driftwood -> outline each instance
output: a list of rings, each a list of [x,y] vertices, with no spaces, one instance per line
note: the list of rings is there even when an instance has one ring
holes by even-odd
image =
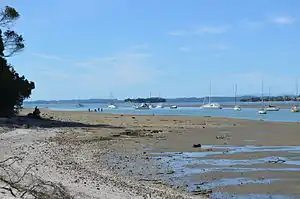
[[[10,193],[12,197],[19,198],[47,199],[73,199],[73,198],[66,189],[61,183],[55,183],[50,181],[46,181],[30,173],[30,171],[33,167],[33,165],[29,165],[21,172],[17,169],[12,166],[16,163],[20,163],[22,159],[16,156],[14,157],[10,157],[0,162],[0,185],[1,183],[0,189],[5,190]]]

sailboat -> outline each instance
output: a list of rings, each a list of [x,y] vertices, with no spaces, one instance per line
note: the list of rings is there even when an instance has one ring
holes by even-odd
[[[118,106],[117,105],[113,103],[113,95],[114,94],[110,93],[110,97],[111,101],[107,107],[111,109],[118,109]]]
[[[261,97],[262,109],[261,107],[258,111],[259,114],[267,114],[267,112],[264,107],[264,102],[263,87],[263,79],[262,82],[262,92]]]
[[[268,106],[265,107],[265,110],[268,111],[278,111],[281,109],[279,107],[272,105],[271,104],[271,99],[270,95],[271,97],[270,91],[270,87],[269,89],[269,95],[268,99],[269,103]]]
[[[217,103],[213,103],[211,102],[212,100],[211,101],[212,96],[211,87],[211,79],[210,81],[210,92],[208,104],[204,104],[199,108],[210,109],[222,109],[221,105]]]
[[[159,103],[156,107],[157,108],[164,108],[164,104],[163,103]],[[159,98],[161,98],[160,92],[159,94]]]
[[[241,111],[241,107],[238,105],[237,104],[237,99],[236,101],[237,96],[236,98],[237,90],[237,84],[235,84],[235,89],[234,98],[235,102],[234,100],[235,106],[234,105],[233,110],[237,111]]]
[[[152,98],[151,91],[149,97],[150,103],[148,105],[150,109],[152,108],[156,108],[156,106],[151,103]]]
[[[136,109],[139,110],[150,110],[151,109],[150,105],[146,103],[142,103],[141,105],[133,107]]]
[[[296,90],[296,98],[297,104],[296,105],[292,107],[291,112],[300,112],[299,104],[298,95],[299,95],[298,92],[298,81],[297,79]]]

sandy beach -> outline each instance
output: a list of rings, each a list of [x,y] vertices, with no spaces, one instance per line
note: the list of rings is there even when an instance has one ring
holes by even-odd
[[[1,147],[1,159],[13,156],[23,157],[22,163],[15,165],[18,167],[34,163],[36,169],[29,171],[44,179],[63,184],[74,198],[203,198],[230,198],[234,195],[246,195],[253,194],[299,196],[300,173],[299,142],[299,123],[270,122],[236,119],[190,116],[158,116],[106,115],[98,113],[74,111],[52,111],[44,109],[42,113],[43,120],[37,120],[21,117],[1,120],[2,124],[0,137]],[[2,195],[8,197],[11,193],[3,191]],[[23,110],[22,115],[26,115],[30,110]]]

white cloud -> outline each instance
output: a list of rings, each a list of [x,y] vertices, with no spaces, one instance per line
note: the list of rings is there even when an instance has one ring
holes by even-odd
[[[295,23],[296,21],[296,19],[292,17],[288,16],[276,16],[278,17],[273,17],[270,19],[272,23],[275,23],[281,25],[290,25]]]
[[[185,46],[181,46],[180,48],[179,46],[179,51],[186,52],[190,51],[191,49],[189,47]]]
[[[193,29],[187,30],[175,30],[168,33],[169,35],[176,36],[187,36],[194,35],[211,34],[220,34],[228,32],[230,28],[230,26],[199,26]]]
[[[49,59],[61,61],[63,60],[65,60],[60,57],[54,55],[50,55],[41,53],[32,53],[32,55],[43,59]]]

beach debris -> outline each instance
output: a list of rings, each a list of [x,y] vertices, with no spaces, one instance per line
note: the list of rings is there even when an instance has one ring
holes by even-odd
[[[281,164],[287,161],[279,158],[274,160],[270,160],[267,162],[274,164]]]
[[[199,183],[193,184],[197,186],[206,184],[207,182],[208,184],[208,181],[204,181]]]
[[[166,174],[174,174],[176,172],[173,170],[168,170]]]
[[[192,195],[208,195],[212,193],[212,190],[210,189],[204,190],[200,190],[199,189],[191,191]]]
[[[219,139],[226,140],[230,139],[230,135],[226,133],[225,134],[217,136],[216,135],[216,139]]]
[[[200,144],[193,144],[193,147],[196,148],[201,148],[203,146]]]
[[[225,139],[225,136],[223,135],[219,136],[216,136],[216,139]]]

